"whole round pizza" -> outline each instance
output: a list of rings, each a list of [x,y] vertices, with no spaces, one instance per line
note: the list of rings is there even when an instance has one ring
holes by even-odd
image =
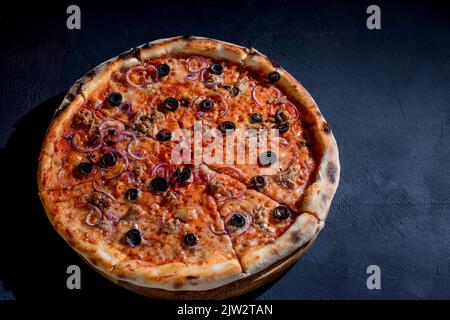
[[[151,42],[133,49],[96,67],[73,85],[54,115],[43,144],[38,171],[39,194],[51,224],[74,250],[101,274],[118,284],[144,294],[165,296],[169,293],[226,291],[242,293],[254,287],[250,282],[262,278],[292,256],[296,259],[306,251],[322,228],[339,181],[340,168],[337,145],[332,133],[313,99],[297,80],[274,62],[255,50],[212,39],[184,36]]]

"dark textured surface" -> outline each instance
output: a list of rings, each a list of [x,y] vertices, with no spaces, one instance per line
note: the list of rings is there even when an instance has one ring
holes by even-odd
[[[330,212],[326,227],[308,253],[283,278],[246,297],[263,299],[406,298],[450,298],[450,11],[441,4],[378,3],[382,10],[382,30],[370,31],[365,27],[367,3],[335,1],[323,2],[205,2],[189,1],[187,7],[167,1],[142,3],[121,6],[81,3],[82,28],[79,32],[65,29],[66,5],[61,4],[50,7],[9,9],[1,12],[1,121],[0,134],[3,188],[1,234],[0,297],[22,299],[83,297],[95,300],[99,295],[130,299],[138,297],[99,277],[78,258],[53,231],[45,216],[36,194],[36,159],[43,136],[53,111],[72,82],[99,63],[133,46],[155,39],[188,33],[216,38],[257,48],[274,59],[300,80],[315,98],[333,130],[339,144],[341,157],[341,182]],[[66,266],[77,263],[82,269],[82,291],[70,291],[65,288]],[[366,267],[373,264],[379,265],[382,273],[382,290],[366,289]]]

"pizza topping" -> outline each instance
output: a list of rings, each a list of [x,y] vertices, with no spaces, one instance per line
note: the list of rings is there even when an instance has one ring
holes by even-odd
[[[154,191],[158,192],[162,192],[166,191],[169,187],[169,183],[168,182],[165,178],[161,177],[155,177],[150,183],[150,188]]]
[[[149,84],[153,82],[158,82],[158,71],[156,67],[150,64],[145,67],[143,66],[136,66],[128,69],[125,75],[125,78],[128,85],[137,89],[142,90]]]
[[[163,77],[168,75],[169,74],[171,69],[170,68],[167,64],[161,64],[157,66],[157,69],[159,77]]]
[[[281,134],[285,133],[289,130],[290,126],[288,122],[285,123],[278,127],[278,132]]]
[[[209,69],[210,72],[217,75],[221,75],[224,71],[224,68],[222,64],[217,64],[215,63],[211,65]]]
[[[140,194],[140,191],[138,189],[134,188],[131,188],[127,190],[125,195],[125,199],[132,203],[136,202],[136,201]]]
[[[281,77],[280,78],[280,74],[276,71],[272,71],[274,72],[269,73],[267,79],[268,77],[269,82],[274,83],[279,81]]]
[[[161,162],[157,164],[156,164],[151,173],[153,176],[164,177],[167,181],[172,173],[173,173],[174,169],[172,165],[170,163],[166,162]]]
[[[176,180],[181,183],[183,183],[187,181],[191,178],[192,174],[191,170],[189,168],[185,167],[181,170],[178,167],[177,170],[175,172]]]
[[[110,207],[112,201],[110,197],[102,192],[95,192],[89,197],[88,202],[89,203],[101,209],[106,209]]]
[[[135,229],[131,229],[125,233],[125,240],[127,244],[133,247],[134,247],[138,245],[142,242],[141,234],[139,230]]]
[[[244,234],[248,229],[252,222],[252,218],[249,214],[241,212],[238,212],[227,215],[224,220],[225,227],[229,235],[229,236],[233,237],[234,236],[238,236]]]
[[[205,58],[201,56],[193,56],[186,59],[186,64],[188,69],[191,73],[195,73],[199,72],[203,69],[207,68],[209,64],[208,60]]]
[[[275,207],[273,211],[273,216],[278,220],[284,220],[290,217],[291,216],[291,212],[286,206],[282,205]]]
[[[144,160],[148,158],[152,152],[157,152],[154,148],[154,143],[150,138],[146,137],[137,137],[132,140],[131,140],[127,146],[127,151],[128,153],[133,159],[138,160]]]
[[[92,172],[93,166],[94,165],[90,162],[81,162],[77,167],[77,172],[82,175],[87,175]]]
[[[160,141],[164,142],[172,140],[171,139],[171,132],[165,129],[162,129],[157,133],[156,138]]]
[[[266,103],[270,103],[268,104],[279,102],[282,97],[282,95],[281,91],[274,86],[271,86],[267,87],[259,85],[255,85],[253,89],[252,90],[252,98],[255,103],[259,106],[263,106]]]
[[[114,166],[117,162],[117,156],[115,152],[109,152],[105,154],[104,154],[100,160],[99,165],[103,168],[108,168]]]
[[[141,207],[135,206],[131,206],[128,210],[126,214],[121,218],[121,220],[128,221],[132,221],[136,220],[137,216],[140,214],[142,209],[139,208]]]
[[[258,161],[259,165],[265,167],[265,166],[269,166],[275,163],[277,159],[276,154],[272,151],[268,151],[261,153],[258,159]]]
[[[195,234],[191,233],[189,233],[184,236],[183,241],[186,246],[191,247],[195,246],[199,243],[199,239],[198,238]]]
[[[191,103],[190,99],[186,98],[182,98],[181,100],[180,98],[180,104],[184,107],[189,107],[190,103]]]
[[[213,73],[210,70],[208,73],[208,69],[204,68],[206,69],[201,70],[200,73],[200,80],[205,86],[209,86],[210,87],[216,85],[220,85],[222,82],[220,75]]]
[[[244,226],[245,224],[245,219],[243,215],[238,213],[236,213],[232,215],[231,222],[232,225],[239,228]]]
[[[178,100],[172,97],[169,97],[164,100],[161,105],[163,110],[171,112],[177,110],[179,104]]]
[[[241,90],[237,87],[232,87],[230,90],[230,96],[235,97],[238,95],[239,95],[240,91]]]
[[[117,92],[113,92],[109,95],[108,99],[108,103],[112,106],[114,106],[116,107],[122,104],[122,98],[123,100],[121,93]]]
[[[135,113],[135,114],[132,120],[131,125],[132,130],[139,132],[148,136],[154,137],[158,131],[158,126],[163,123],[165,118],[163,113],[158,111],[154,111],[149,113],[144,113],[139,111]]]
[[[228,135],[234,132],[236,128],[236,126],[233,122],[229,121],[225,121],[221,123],[220,128],[221,132],[225,135]]]
[[[197,217],[196,211],[194,208],[190,208],[188,209],[183,209],[179,210],[175,213],[174,217],[186,223],[187,222],[194,221]]]
[[[181,231],[183,227],[182,222],[178,219],[171,219],[164,223],[161,229],[161,232],[167,234],[177,234]]]
[[[266,177],[259,175],[257,175],[252,178],[252,184],[253,188],[259,191],[260,191],[266,187],[268,183],[268,181]]]
[[[263,121],[263,117],[261,113],[252,113],[251,118],[251,122],[254,123],[261,123]]]
[[[98,225],[102,219],[102,213],[100,209],[97,206],[93,205],[88,205],[89,207],[89,211],[86,216],[85,221],[86,224],[92,227],[94,227]]]
[[[200,104],[200,110],[203,111],[207,111],[211,110],[214,106],[214,102],[212,100],[204,99]]]
[[[290,118],[290,114],[283,108],[281,108],[276,112],[275,117],[275,119],[277,123],[283,124],[289,121],[291,117]]]
[[[260,229],[265,231],[269,233],[273,233],[274,232],[274,228],[269,226],[269,216],[267,213],[267,209],[263,206],[259,206],[259,205],[253,210],[252,215],[254,219],[254,225],[258,227]]]
[[[73,126],[77,128],[90,129],[91,129],[95,121],[95,119],[91,111],[90,111],[86,109],[81,109],[75,116],[73,120]]]
[[[81,130],[79,130],[73,134],[71,142],[72,142],[72,147],[76,150],[83,153],[88,153],[96,151],[101,148],[102,144],[102,140],[100,136],[98,135],[93,135],[93,136],[89,138],[86,133]]]

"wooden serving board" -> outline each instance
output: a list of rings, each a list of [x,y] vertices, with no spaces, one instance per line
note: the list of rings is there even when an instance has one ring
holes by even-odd
[[[122,287],[139,294],[152,298],[168,300],[221,300],[226,299],[247,293],[260,287],[274,280],[280,276],[285,272],[302,256],[311,245],[314,239],[311,239],[309,242],[286,257],[267,268],[254,275],[244,278],[214,289],[201,291],[171,291],[160,289],[141,287],[119,279],[114,278],[103,272],[84,259],[90,266],[104,277]]]

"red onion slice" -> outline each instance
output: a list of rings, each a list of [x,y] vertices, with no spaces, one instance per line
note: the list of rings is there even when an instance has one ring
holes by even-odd
[[[227,166],[221,166],[223,167],[215,168],[215,171],[219,173],[223,173],[228,175],[242,182],[244,179],[242,172],[239,169]]]
[[[108,209],[105,213],[105,218],[106,218],[114,223],[118,223],[120,220],[120,215],[116,210],[112,209]]]
[[[257,90],[258,88],[262,88],[263,87],[259,85],[255,85],[252,90],[252,98],[255,103],[259,106],[263,106],[263,102],[260,101],[257,96]],[[273,86],[271,86],[267,89],[274,89],[277,94],[277,100],[280,100],[282,96],[282,95],[281,91],[277,88]]]
[[[249,214],[241,212],[233,212],[225,217],[224,221],[225,227],[230,237],[237,236],[244,234],[248,229],[250,226],[252,222],[252,218]],[[227,226],[232,218],[234,214],[239,214],[243,216],[245,220],[245,223],[243,227],[237,228],[234,232],[230,232],[229,229],[231,228],[227,228]]]
[[[163,177],[167,180],[174,171],[174,167],[169,163],[165,162],[161,162],[157,164],[156,164],[151,173],[153,177],[154,176],[158,176]]]
[[[226,235],[227,233],[225,229],[221,231],[216,230],[215,227],[214,223],[213,223],[211,224],[210,224],[209,228],[212,233],[216,235],[221,236]]]
[[[297,108],[292,102],[288,101],[285,106],[285,107],[289,106],[294,112],[294,117],[288,121],[291,123],[292,123],[298,120],[300,116],[299,110]]]
[[[125,123],[119,120],[107,120],[100,123],[99,127],[98,127],[100,131],[103,131],[103,129],[108,128],[115,128],[122,131],[123,130],[125,129]]]
[[[86,214],[85,223],[88,225],[92,227],[94,227],[98,225],[102,219],[102,212],[98,207],[91,204],[87,204],[90,209],[87,215]]]
[[[102,144],[102,139],[94,139],[96,143],[94,146],[90,147],[82,147],[76,142],[77,138],[80,134],[81,129],[72,135],[72,147],[76,150],[83,153],[88,153],[93,152],[99,150]]]
[[[209,67],[209,62],[205,57],[199,56],[191,56],[186,59],[186,63],[188,70],[192,73],[196,73],[200,71]],[[196,62],[200,62],[200,66],[197,66],[197,67],[193,64]]]
[[[98,186],[97,185],[94,181],[92,184],[93,189],[98,192],[103,194],[110,198],[110,199],[115,200],[115,199],[111,194],[106,191],[102,189]]]
[[[140,145],[137,144],[144,142],[143,141],[151,142],[152,144],[153,142],[150,138],[146,137],[137,137],[133,134],[129,134],[135,138],[129,142],[127,146],[127,151],[131,158],[135,160],[143,160],[147,159],[150,155],[150,153],[145,153],[141,150],[137,151],[133,151],[134,146],[135,147]]]
[[[137,84],[131,80],[131,74],[134,72],[143,72],[145,77],[146,76],[150,73],[154,73],[153,82],[157,82],[159,79],[157,68],[154,65],[150,64],[145,67],[143,66],[136,66],[128,69],[125,74],[125,78],[127,83],[131,86],[139,90],[144,90],[146,85],[152,82],[150,82],[145,81],[144,85]]]

